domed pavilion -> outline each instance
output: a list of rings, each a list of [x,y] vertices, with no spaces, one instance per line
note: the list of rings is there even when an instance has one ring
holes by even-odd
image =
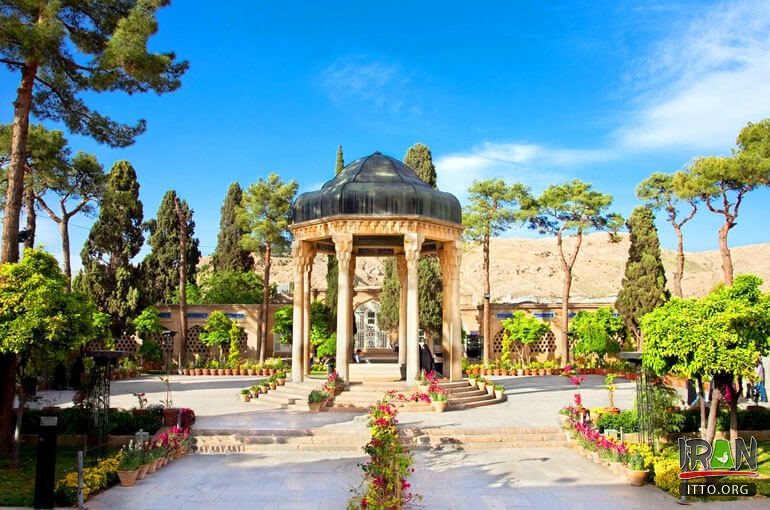
[[[406,368],[406,382],[414,382],[419,375],[419,346],[418,261],[421,255],[436,255],[440,261],[443,283],[443,312],[442,343],[445,375],[452,380],[461,380],[461,326],[459,302],[459,275],[462,247],[462,216],[459,201],[451,194],[433,189],[416,175],[413,169],[396,159],[377,152],[348,164],[334,179],[325,183],[321,189],[300,195],[293,204],[293,224],[289,227],[293,235],[294,289],[292,361],[292,380],[301,382],[309,371],[310,339],[311,273],[316,254],[335,254],[338,262],[337,339],[336,367],[340,376],[349,382],[348,365],[352,361],[353,331],[353,284],[356,257],[395,257],[401,284],[399,316],[399,363]]]

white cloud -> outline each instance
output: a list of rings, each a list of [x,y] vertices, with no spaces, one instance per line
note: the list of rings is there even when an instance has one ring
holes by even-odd
[[[611,150],[591,149],[575,149],[555,148],[529,143],[498,143],[486,142],[468,152],[449,154],[438,158],[435,162],[437,170],[439,188],[454,194],[464,202],[468,188],[474,180],[479,180],[499,177],[511,182],[520,182],[529,184],[536,188],[566,179],[563,170],[576,167],[588,163],[612,159],[616,156]]]
[[[770,116],[770,13],[765,0],[723,3],[704,12],[681,30],[671,26],[673,36],[661,42],[646,60],[640,63],[636,78],[641,87],[637,99],[639,107],[627,122],[613,134],[621,147],[633,150],[655,150],[671,148],[684,148],[711,152],[730,147],[740,129],[749,121],[755,121]]]
[[[326,93],[333,102],[343,105],[352,101],[364,103],[370,108],[393,114],[405,113],[418,114],[422,111],[412,98],[415,92],[412,86],[412,77],[398,64],[361,56],[346,56],[338,59],[321,71],[321,82]]]

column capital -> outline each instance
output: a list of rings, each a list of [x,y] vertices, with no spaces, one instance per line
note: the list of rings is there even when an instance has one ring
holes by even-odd
[[[446,280],[459,278],[459,274],[462,257],[462,241],[457,240],[443,243],[442,249],[439,253],[440,264],[442,271],[442,277]]]
[[[352,256],[353,242],[353,234],[346,232],[336,232],[331,235],[335,246],[336,257],[338,261],[338,266],[341,271],[347,271]]]
[[[421,246],[424,240],[424,234],[411,232],[404,234],[404,249],[406,262],[408,268],[416,266],[420,256]]]

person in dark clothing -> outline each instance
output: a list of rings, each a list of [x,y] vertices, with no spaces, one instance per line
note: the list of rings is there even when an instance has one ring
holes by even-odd
[[[430,372],[434,370],[434,363],[433,356],[427,344],[420,344],[420,368],[426,372]]]

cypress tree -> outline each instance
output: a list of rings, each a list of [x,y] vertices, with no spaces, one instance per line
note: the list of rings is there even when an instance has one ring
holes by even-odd
[[[666,276],[660,256],[660,245],[652,211],[647,207],[636,207],[627,223],[630,233],[630,248],[621,289],[618,294],[615,307],[622,316],[628,331],[636,340],[638,349],[642,347],[640,325],[641,317],[666,302],[670,296],[666,286]]]
[[[152,304],[160,302],[170,303],[178,293],[179,282],[180,244],[179,221],[175,209],[176,192],[172,190],[166,192],[159,207],[156,218],[148,221],[145,227],[149,234],[148,240],[151,250],[142,263],[143,276],[146,280],[145,290],[147,301]],[[192,219],[192,213],[186,201],[182,200],[180,206],[189,219],[187,223],[186,259],[185,263],[187,279],[195,282],[195,272],[200,259],[199,240],[194,237],[195,223]]]
[[[384,273],[380,296],[380,309],[377,315],[377,320],[379,328],[386,331],[393,331],[398,328],[399,320],[399,309],[400,287],[395,259],[391,257],[385,260],[384,265]]]
[[[408,149],[404,159],[404,163],[413,169],[420,179],[436,190],[438,185],[436,184],[437,176],[435,167],[432,161],[432,155],[430,149],[425,145],[421,143],[417,143]]]
[[[338,284],[338,266],[336,256],[332,254],[327,254],[327,289],[325,297],[325,303],[329,310],[332,323],[336,323],[337,298]],[[335,175],[338,175],[344,168],[344,159],[342,145],[338,145],[336,157],[336,162]]]
[[[213,267],[216,272],[247,272],[253,270],[253,261],[249,252],[241,247],[241,239],[246,234],[237,219],[237,211],[241,204],[243,192],[238,182],[233,182],[229,187],[221,209],[220,226],[217,241],[217,246],[212,258]]]
[[[111,332],[117,337],[125,331],[129,320],[134,317],[143,304],[137,267],[130,262],[139,252],[144,242],[142,227],[143,206],[139,198],[139,186],[134,168],[128,161],[118,161],[112,168],[108,176],[98,218],[92,227],[81,254],[83,270],[75,282],[75,289],[90,295],[99,308],[111,316]]]

